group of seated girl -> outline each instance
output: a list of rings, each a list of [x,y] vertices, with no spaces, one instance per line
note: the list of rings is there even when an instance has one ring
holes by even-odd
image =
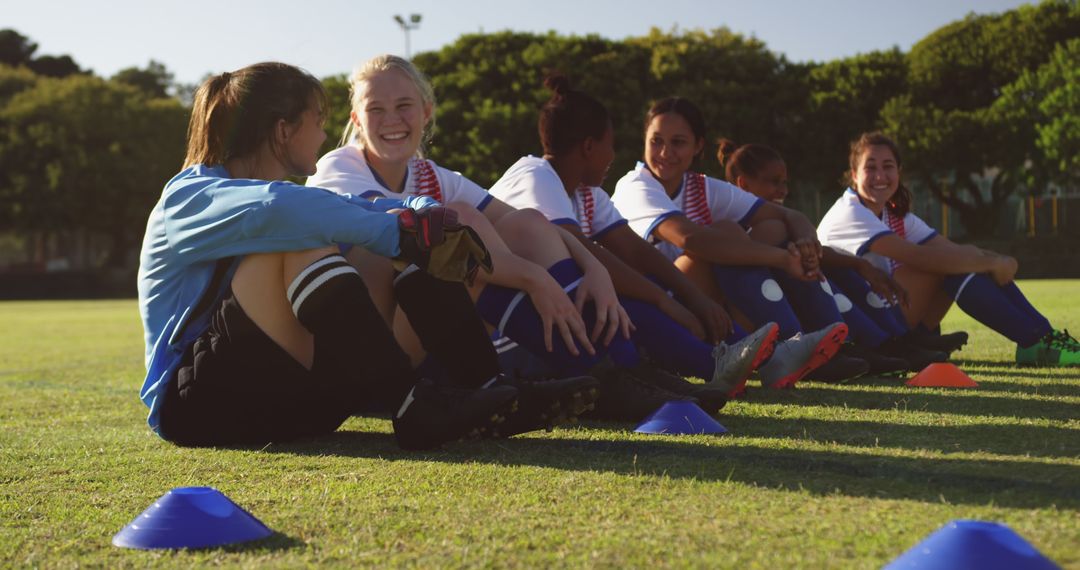
[[[638,420],[670,399],[694,401],[712,414],[744,391],[752,372],[766,388],[786,388],[803,379],[837,380],[920,368],[961,347],[967,335],[936,332],[952,302],[1017,343],[1019,363],[1056,365],[1076,362],[1077,344],[1032,308],[1013,283],[1016,260],[945,240],[910,212],[910,195],[901,184],[897,146],[880,134],[865,135],[851,149],[851,185],[816,229],[805,215],[783,206],[787,172],[782,157],[765,147],[722,145],[728,182],[693,172],[706,144],[705,122],[694,104],[678,97],[658,101],[646,114],[644,162],[620,178],[611,197],[601,187],[614,156],[613,124],[603,104],[554,75],[544,83],[553,93],[538,115],[541,156],[522,157],[488,190],[421,155],[435,124],[436,100],[430,83],[407,59],[381,55],[360,66],[351,78],[351,111],[339,148],[319,158],[327,100],[319,80],[288,64],[262,63],[210,78],[196,92],[184,170],[168,182],[149,219],[141,256],[139,289],[148,371],[141,393],[156,433],[182,445],[258,444],[332,432],[357,411],[388,411],[400,446],[423,449],[468,436],[505,436],[556,426],[588,412],[599,419]],[[475,279],[441,280],[425,272],[426,255],[465,226],[472,229],[489,252],[491,269]],[[526,373],[512,368],[500,353],[525,355]],[[306,187],[286,181],[307,175]]]

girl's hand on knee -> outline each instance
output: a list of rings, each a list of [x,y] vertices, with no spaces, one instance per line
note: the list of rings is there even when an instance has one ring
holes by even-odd
[[[999,286],[1003,286],[1013,281],[1018,269],[1018,263],[1016,259],[1010,256],[999,255],[994,261],[994,265],[991,271],[991,276]]]
[[[592,300],[596,307],[596,323],[589,337],[594,344],[603,336],[603,346],[608,345],[617,333],[621,332],[625,339],[629,339],[633,326],[628,315],[620,304],[609,274],[606,269],[586,271],[575,293],[575,302],[577,313],[582,313],[587,302]]]
[[[548,279],[543,280],[535,287],[527,291],[534,306],[541,318],[544,332],[545,349],[549,352],[553,351],[554,336],[553,331],[557,329],[562,341],[572,355],[579,356],[578,342],[589,355],[595,355],[595,348],[590,340],[584,320],[574,304],[556,281],[545,273]]]

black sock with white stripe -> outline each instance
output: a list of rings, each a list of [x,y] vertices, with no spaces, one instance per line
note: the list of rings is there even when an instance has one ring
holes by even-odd
[[[313,334],[332,334],[344,332],[335,329],[339,327],[341,311],[336,310],[340,304],[359,291],[367,295],[366,288],[357,270],[340,254],[330,254],[310,264],[295,277],[287,289],[287,295],[293,311],[300,323]]]

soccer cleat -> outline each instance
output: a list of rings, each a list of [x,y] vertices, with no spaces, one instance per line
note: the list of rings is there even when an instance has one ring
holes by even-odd
[[[500,375],[487,384],[486,388],[496,388],[502,386],[510,386],[518,391],[518,409],[493,429],[496,436],[505,437],[542,429],[550,430],[556,426],[574,422],[575,418],[589,410],[593,409],[599,394],[599,381],[592,377],[583,376],[560,379],[530,380]]]
[[[643,381],[632,374],[627,369],[617,368],[607,361],[595,366],[590,373],[596,376],[600,383],[600,396],[596,403],[595,409],[587,413],[586,417],[603,420],[636,422],[641,420],[669,401],[690,401],[698,404],[697,398],[678,395]]]
[[[721,343],[714,348],[712,354],[715,363],[713,377],[707,384],[725,390],[729,399],[733,399],[744,393],[746,381],[750,373],[768,359],[775,349],[779,328],[777,324],[770,322],[732,345]]]
[[[967,332],[962,331],[946,334],[942,334],[914,329],[903,336],[902,340],[908,344],[921,349],[933,352],[942,352],[946,354],[946,357],[962,347],[967,343],[969,336]]]
[[[643,363],[629,370],[629,373],[638,379],[659,389],[683,397],[695,398],[703,410],[711,415],[716,413],[725,406],[729,398],[725,389],[709,384],[698,384],[692,383],[679,376],[647,363]]]
[[[1018,365],[1043,366],[1071,366],[1080,365],[1080,344],[1066,330],[1060,331],[1052,330],[1031,347],[1025,347],[1017,346],[1016,353],[1016,361]]]
[[[448,442],[481,436],[488,433],[516,408],[518,391],[509,385],[476,390],[437,385],[429,379],[421,379],[405,397],[393,418],[394,434],[400,447],[409,450],[431,449]]]
[[[825,363],[836,354],[847,335],[848,327],[843,323],[835,323],[812,333],[798,333],[789,339],[778,343],[772,357],[763,365],[758,370],[762,385],[769,388],[785,388],[793,385],[810,371]]]
[[[841,350],[847,355],[865,360],[870,367],[866,375],[874,376],[900,374],[908,371],[912,366],[909,361],[901,357],[891,355],[886,353],[881,346],[872,348],[853,344],[845,344]]]
[[[804,380],[832,383],[839,383],[851,381],[864,375],[870,371],[870,364],[862,358],[846,355],[843,346],[838,353],[826,362],[810,371],[804,376]]]
[[[916,372],[922,370],[927,366],[933,363],[947,362],[950,352],[929,349],[912,342],[906,338],[894,338],[886,341],[878,348],[878,352],[886,356],[906,360],[909,365],[908,370]],[[967,335],[966,333],[954,333]]]

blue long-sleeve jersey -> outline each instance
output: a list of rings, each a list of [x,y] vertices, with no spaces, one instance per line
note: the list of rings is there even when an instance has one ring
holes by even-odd
[[[209,327],[209,310],[194,314],[195,306],[205,293],[220,301],[242,256],[254,253],[298,251],[340,243],[357,245],[385,257],[399,254],[399,234],[395,215],[385,213],[392,208],[421,208],[438,204],[429,198],[416,196],[404,200],[382,199],[375,201],[285,182],[229,178],[224,167],[198,165],[185,169],[168,182],[150,215],[142,246],[138,276],[139,305],[145,336],[147,374],[139,396],[149,408],[148,423],[155,432],[159,432],[159,413],[166,384],[179,365],[185,350]],[[207,291],[219,260],[232,259],[217,291]]]

